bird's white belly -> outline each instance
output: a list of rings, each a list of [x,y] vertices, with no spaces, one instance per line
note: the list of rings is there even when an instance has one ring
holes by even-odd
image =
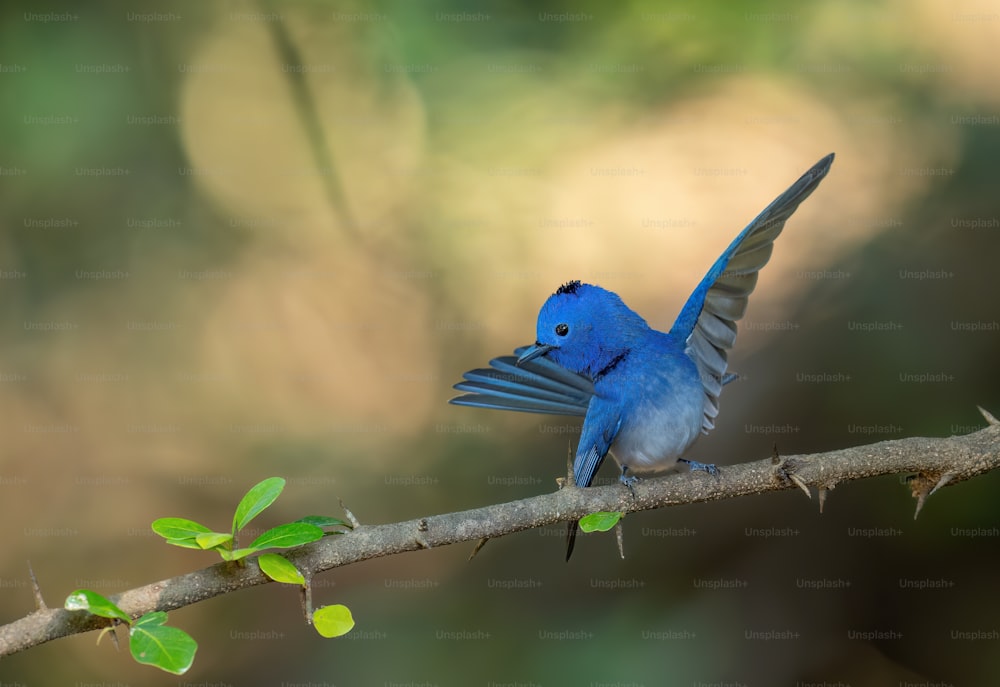
[[[649,398],[625,421],[611,449],[612,455],[619,464],[637,472],[664,470],[674,466],[677,458],[681,457],[700,435],[704,413],[699,382],[696,397],[683,393],[673,394],[656,402]]]

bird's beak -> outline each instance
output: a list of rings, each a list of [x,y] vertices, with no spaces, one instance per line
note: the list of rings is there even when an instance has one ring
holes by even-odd
[[[527,362],[544,355],[554,349],[559,347],[556,346],[537,342],[531,346],[520,355],[516,362],[519,366]]]

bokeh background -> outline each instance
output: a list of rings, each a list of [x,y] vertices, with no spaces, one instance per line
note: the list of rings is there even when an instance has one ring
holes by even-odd
[[[180,2],[4,3],[0,12],[0,532],[0,612],[5,622],[30,612],[29,559],[51,606],[81,585],[108,594],[210,564],[211,556],[165,546],[148,528],[157,516],[187,516],[224,529],[242,492],[265,476],[284,476],[289,485],[261,528],[311,513],[338,515],[341,498],[363,522],[378,524],[551,492],[579,431],[576,421],[448,406],[460,374],[533,339],[536,308],[560,283],[577,277],[615,290],[656,327],[667,328],[689,292],[738,230],[823,154],[838,153],[828,178],[790,221],[750,303],[731,363],[744,379],[726,389],[716,430],[697,444],[690,457],[723,464],[905,437],[962,434],[984,425],[975,405],[1000,413],[1000,332],[996,264],[1000,249],[1000,12],[988,2],[485,2]],[[935,494],[916,522],[912,498],[898,477],[840,486],[822,513],[798,491],[628,516],[623,561],[611,535],[587,535],[565,565],[561,527],[494,540],[470,563],[471,545],[374,560],[317,578],[317,602],[350,605],[358,625],[345,639],[322,640],[302,622],[295,590],[272,585],[174,611],[170,617],[201,643],[194,667],[182,679],[140,666],[90,635],[56,641],[0,662],[4,684],[409,685],[983,685],[1000,677],[997,474]]]

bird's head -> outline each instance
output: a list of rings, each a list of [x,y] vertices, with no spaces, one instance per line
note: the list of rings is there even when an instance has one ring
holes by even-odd
[[[650,329],[644,319],[625,305],[617,294],[597,286],[571,281],[560,287],[542,306],[537,321],[536,343],[519,357],[519,364],[543,355],[565,368],[591,378],[617,356],[629,349],[637,335]]]

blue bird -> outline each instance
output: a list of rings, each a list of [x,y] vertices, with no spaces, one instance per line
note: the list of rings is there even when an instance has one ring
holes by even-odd
[[[609,452],[621,467],[620,481],[631,489],[636,478],[630,473],[666,470],[681,460],[693,469],[717,474],[717,467],[681,458],[700,435],[714,428],[722,387],[737,376],[727,373],[727,354],[734,344],[738,327],[760,272],[772,255],[773,243],[801,202],[811,194],[828,172],[835,154],[824,157],[758,215],[721,254],[687,300],[669,332],[653,330],[642,317],[629,308],[617,294],[595,285],[570,280],[544,302],[537,319],[536,343],[490,361],[490,368],[470,370],[454,388],[467,393],[450,400],[455,405],[585,417],[573,465],[574,481],[578,487],[588,487]],[[577,527],[576,521],[569,523],[567,561],[571,555]]]

